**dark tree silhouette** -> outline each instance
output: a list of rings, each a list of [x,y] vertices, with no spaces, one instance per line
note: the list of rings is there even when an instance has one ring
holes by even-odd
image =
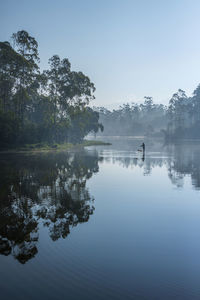
[[[89,220],[90,215],[94,212],[93,200],[86,186],[86,182],[93,174],[98,172],[98,157],[94,152],[94,155],[88,155],[84,150],[83,152],[71,153],[48,154],[29,156],[25,156],[21,155],[7,158],[7,156],[1,157],[0,184],[0,253],[6,255],[12,254],[19,262],[24,263],[33,257],[37,254],[37,245],[39,238],[39,222],[48,227],[50,237],[54,241],[60,238],[66,238],[70,232],[71,228]]]

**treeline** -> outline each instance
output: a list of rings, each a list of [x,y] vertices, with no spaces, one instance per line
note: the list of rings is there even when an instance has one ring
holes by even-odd
[[[103,107],[97,107],[93,108],[100,114],[100,121],[104,127],[104,135],[121,135],[125,136],[127,135],[131,136],[136,135],[144,135],[148,136],[153,135],[161,136],[161,130],[167,127],[167,108],[162,104],[157,104],[153,103],[152,97],[145,97],[144,102],[141,104],[133,103],[129,104],[129,103],[123,105],[119,107],[119,109],[111,111]]]
[[[192,97],[188,97],[184,91],[180,89],[172,97],[169,102],[168,111],[168,124],[166,129],[164,132],[166,140],[187,139],[200,139],[200,85],[199,85],[194,91]]]
[[[95,87],[88,77],[81,72],[76,72],[71,70],[71,64],[67,58],[61,59],[57,54],[49,59],[49,69],[40,72],[39,63],[38,44],[34,37],[31,37],[26,31],[22,30],[12,35],[12,45],[8,42],[0,42],[0,147],[5,147],[25,144],[28,143],[41,143],[39,142],[56,143],[69,142],[76,143],[82,141],[85,135],[92,131],[96,133],[99,129],[103,130],[103,126],[99,122],[99,114],[88,107],[89,102],[94,98]]]
[[[166,141],[174,141],[178,139],[200,139],[200,85],[199,85],[194,91],[191,97],[188,97],[184,91],[180,89],[172,97],[169,101],[168,106],[153,103],[153,99],[150,97],[145,97],[144,103],[140,104],[134,103],[121,105],[119,109],[111,111],[103,107],[97,107],[93,109],[100,113],[100,119],[105,129],[103,135],[139,135],[164,137]]]

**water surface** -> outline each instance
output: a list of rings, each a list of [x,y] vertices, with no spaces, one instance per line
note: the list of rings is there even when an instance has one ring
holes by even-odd
[[[200,143],[181,144],[174,146],[165,145],[161,142],[147,140],[145,157],[137,151],[142,141],[139,139],[114,137],[112,146],[90,147],[80,151],[31,154],[0,154],[0,285],[1,299],[149,299],[200,299],[200,150]]]

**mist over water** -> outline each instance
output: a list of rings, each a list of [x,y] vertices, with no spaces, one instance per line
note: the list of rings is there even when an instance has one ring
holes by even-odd
[[[200,1],[136,1],[132,0],[122,1],[63,0],[59,1],[0,1],[0,209],[0,300],[200,300],[200,94],[199,71],[200,66],[198,34]]]
[[[35,154],[0,154],[0,190],[0,284],[2,299],[59,299],[63,298],[76,299],[200,299],[200,232],[200,174],[199,141],[174,145],[165,145],[158,140],[145,139],[146,148],[145,155],[139,151],[143,139],[128,137],[106,137],[113,144],[109,146],[89,147],[83,150],[67,152],[54,152]]]

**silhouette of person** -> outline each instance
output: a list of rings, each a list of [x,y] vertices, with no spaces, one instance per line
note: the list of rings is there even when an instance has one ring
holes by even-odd
[[[144,141],[141,146],[143,149],[143,153],[145,153],[145,146]]]
[[[145,146],[144,141],[141,146],[143,150],[143,154],[142,159],[144,162],[145,158]]]

